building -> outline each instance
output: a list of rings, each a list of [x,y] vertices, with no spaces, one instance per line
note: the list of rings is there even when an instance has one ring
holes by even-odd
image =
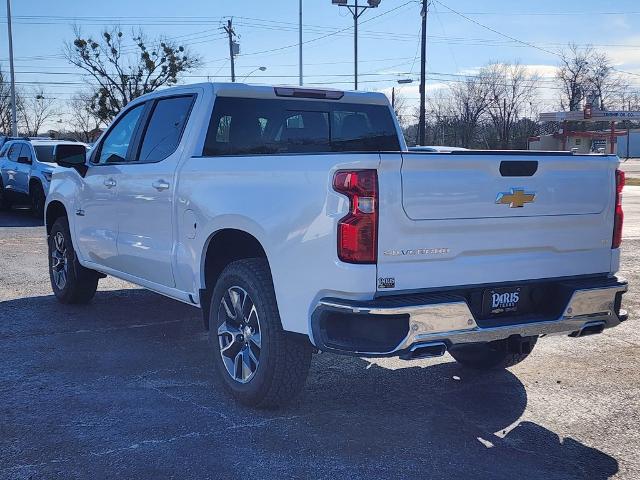
[[[540,122],[558,122],[561,126],[557,132],[547,135],[543,135],[529,138],[528,146],[529,150],[537,150],[576,151],[580,153],[600,152],[607,153],[617,153],[620,157],[635,156],[640,156],[640,130],[633,130],[627,138],[627,129],[618,126],[628,126],[631,121],[636,122],[640,120],[640,112],[628,111],[605,111],[592,108],[592,104],[587,104],[583,111],[569,111],[544,113],[540,115]],[[571,125],[578,122],[583,123],[605,122],[610,125],[610,129],[594,131],[577,131],[571,129]]]
[[[535,150],[560,151],[575,151],[579,153],[603,152],[604,153],[616,152],[617,146],[622,136],[626,136],[626,131],[616,131],[613,138],[610,131],[575,131],[563,132],[561,128],[557,133],[532,137],[528,138],[528,150]]]
[[[629,132],[629,136],[626,135],[626,130],[624,136],[618,137],[617,148],[617,153],[619,157],[624,158],[640,158],[640,129],[631,129]]]
[[[631,129],[627,137],[627,130],[616,130],[612,150],[612,137],[610,131],[582,131],[568,132],[564,134],[560,131],[553,134],[536,136],[528,138],[528,150],[557,151],[575,151],[579,153],[614,153],[623,158],[640,158],[640,129]],[[627,147],[629,151],[627,154]]]

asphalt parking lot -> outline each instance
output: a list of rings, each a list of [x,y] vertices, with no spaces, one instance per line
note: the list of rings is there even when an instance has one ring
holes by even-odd
[[[44,229],[23,210],[0,214],[0,479],[142,478],[301,478],[516,479],[640,479],[640,335],[638,331],[640,312],[640,187],[629,187],[625,193],[626,224],[622,271],[633,287],[625,297],[631,320],[598,336],[576,339],[553,337],[541,340],[530,358],[506,372],[472,376],[457,366],[448,355],[438,360],[403,361],[394,359],[369,361],[326,354],[316,355],[304,394],[288,409],[266,412],[238,407],[216,388],[198,310],[111,278],[102,280],[95,300],[88,306],[62,306],[52,297],[47,273]]]
[[[627,177],[632,178],[636,178],[640,177],[640,159],[634,158],[628,159],[622,159],[621,168],[626,173]]]

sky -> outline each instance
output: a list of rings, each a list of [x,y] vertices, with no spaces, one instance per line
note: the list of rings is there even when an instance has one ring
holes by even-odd
[[[188,74],[183,83],[206,81],[229,81],[230,70],[227,39],[222,27],[232,17],[242,53],[236,58],[236,78],[248,83],[298,84],[298,0],[213,0],[149,1],[115,0],[96,2],[61,0],[13,0],[12,7],[16,82],[25,92],[39,87],[58,103],[60,121],[67,116],[65,102],[92,81],[62,57],[64,43],[73,39],[73,25],[79,26],[83,33],[96,35],[105,27],[120,25],[125,34],[142,29],[149,38],[164,36],[182,44],[202,59],[202,67]],[[503,0],[432,0],[428,17],[427,67],[429,91],[445,89],[463,75],[474,74],[481,66],[494,61],[518,61],[542,76],[537,103],[548,110],[557,107],[559,93],[553,79],[558,59],[556,53],[570,42],[582,45],[591,44],[609,55],[617,69],[625,71],[625,80],[635,89],[640,90],[640,3],[636,0],[605,2],[598,0],[540,0],[536,2],[518,2]],[[378,8],[366,10],[360,18],[359,39],[359,81],[361,90],[389,91],[393,87],[411,103],[417,100],[420,65],[419,35],[421,2],[417,0],[382,0]],[[332,5],[330,0],[303,0],[304,42],[303,46],[304,84],[344,89],[353,89],[353,18],[345,8]],[[0,67],[8,71],[8,49],[5,2],[0,3]],[[414,79],[412,84],[398,85],[399,79]]]

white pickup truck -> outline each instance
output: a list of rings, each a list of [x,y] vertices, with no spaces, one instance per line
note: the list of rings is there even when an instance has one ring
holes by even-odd
[[[620,303],[627,283],[615,276],[619,263],[622,222],[621,194],[624,178],[615,155],[578,155],[567,152],[467,151],[409,152],[387,99],[381,94],[228,84],[202,84],[172,88],[140,97],[126,106],[86,158],[82,145],[58,145],[54,156],[61,167],[54,172],[45,212],[52,289],[61,303],[87,303],[94,295],[100,277],[112,275],[202,309],[217,378],[241,402],[259,407],[286,404],[303,386],[314,350],[361,356],[395,356],[410,359],[443,355],[447,351],[462,365],[479,369],[508,367],[526,358],[540,336],[551,334],[582,336],[615,326],[628,318]]]

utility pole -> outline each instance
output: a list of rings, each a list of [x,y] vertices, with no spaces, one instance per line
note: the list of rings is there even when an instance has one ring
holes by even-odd
[[[332,0],[332,4],[348,8],[353,17],[354,23],[354,89],[358,91],[358,19],[368,8],[377,8],[381,2],[381,0],[367,0],[368,5],[362,6],[358,5],[358,0],[354,0],[354,5],[349,5],[347,0]]]
[[[303,0],[299,0],[299,85],[302,86],[303,84],[303,53],[302,49],[303,41]]]
[[[395,111],[395,87],[396,86],[392,87],[392,107]]]
[[[427,20],[429,0],[422,0],[422,10],[421,14],[422,18],[421,49],[421,64],[420,87],[420,102],[419,115],[420,115],[418,131],[418,141],[419,145],[425,145],[426,137],[426,53],[427,31]]]
[[[508,149],[509,145],[509,139],[507,138],[508,134],[507,129],[508,131],[507,118],[507,105],[506,107],[507,101],[505,97],[503,100],[503,137],[504,149]]]
[[[235,83],[235,65],[234,58],[235,54],[234,49],[234,42],[233,38],[235,35],[232,24],[232,19],[229,19],[226,27],[223,27],[228,35],[229,44],[229,48],[231,67],[231,81]]]
[[[13,52],[12,30],[11,11],[11,5],[10,0],[7,0],[7,11],[8,33],[9,54],[10,66],[10,76],[11,98],[12,115],[11,130],[11,135],[15,137],[17,136],[17,121],[16,104],[15,81],[14,61]]]
[[[627,128],[626,149],[626,159],[630,159],[630,122],[631,121],[627,120]],[[628,101],[628,111],[631,111],[631,101]]]

